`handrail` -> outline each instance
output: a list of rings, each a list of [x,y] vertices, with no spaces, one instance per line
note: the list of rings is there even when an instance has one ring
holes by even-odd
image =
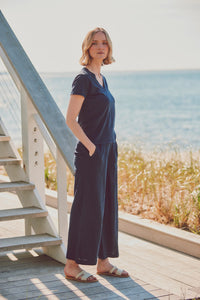
[[[49,133],[60,152],[64,160],[73,174],[74,174],[73,153],[75,148],[76,140],[74,136],[66,124],[64,117],[44,83],[31,62],[0,10],[0,54],[4,63],[6,66],[19,91],[23,88],[29,97],[34,107],[47,128]]]

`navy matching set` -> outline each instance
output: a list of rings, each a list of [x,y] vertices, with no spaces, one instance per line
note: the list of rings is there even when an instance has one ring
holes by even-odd
[[[67,258],[74,260],[79,264],[88,265],[95,265],[98,258],[104,259],[108,257],[118,257],[118,198],[117,175],[117,168],[118,148],[116,140],[116,134],[114,129],[115,123],[115,101],[109,90],[105,77],[103,75],[103,87],[97,80],[95,74],[84,67],[73,81],[71,95],[84,95],[84,100],[78,118],[78,122],[87,136],[97,146],[94,153],[91,157],[86,147],[79,141],[76,147],[74,158],[75,171],[74,198],[70,218],[70,222],[68,239]]]

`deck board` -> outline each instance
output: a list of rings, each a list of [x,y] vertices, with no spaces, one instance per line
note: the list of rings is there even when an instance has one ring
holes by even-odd
[[[24,251],[18,256],[19,252],[17,253],[13,252],[13,254],[18,260],[10,263],[9,267],[0,270],[1,274],[0,286],[1,294],[5,299],[29,299],[39,297],[43,295],[46,297],[55,297],[55,299],[78,299],[79,297],[86,296],[92,299],[130,299],[130,295],[138,295],[148,297],[153,297],[153,293],[159,289],[151,285],[140,280],[129,278],[120,279],[116,278],[105,278],[101,276],[98,276],[99,282],[92,284],[75,283],[70,281],[65,280],[63,272],[63,265],[48,257],[42,254],[36,257],[30,258],[30,253]],[[25,264],[20,262],[26,260]],[[170,293],[165,291],[166,295]]]
[[[116,259],[110,259],[112,263],[129,271],[131,277],[122,279],[101,276],[97,276],[99,282],[91,284],[87,284],[67,281],[64,277],[63,265],[44,255],[41,250],[32,251],[19,250],[7,253],[0,253],[0,298],[7,299],[54,299],[98,299],[102,300],[115,299],[133,299],[142,300],[147,299],[176,300],[188,299],[196,297],[200,297],[200,281],[198,281],[200,273],[200,260],[196,258],[172,250],[123,233],[119,233],[119,237],[120,257]],[[1,222],[0,227],[0,236],[4,237],[7,233],[10,236],[23,235],[23,222],[17,220],[8,222]],[[8,209],[14,207],[19,207],[17,196],[9,193],[1,193],[1,209]],[[48,208],[50,214],[56,226],[57,224],[55,209]],[[95,266],[86,266],[85,270],[95,275],[96,270]]]
[[[146,260],[145,253],[142,257],[141,254],[142,253],[138,253],[134,255],[134,263],[135,263],[141,267],[141,266],[145,269],[151,270],[156,273],[160,274],[174,280],[179,281],[189,286],[194,286],[192,285],[198,286],[198,284],[200,284],[199,276],[196,276],[197,272],[194,273],[192,272],[188,274],[184,273],[182,269],[176,268],[175,270],[174,265],[170,266],[168,265],[166,260],[157,260],[157,256],[152,255],[151,260],[147,259]],[[129,254],[129,250],[125,250],[127,251],[124,251],[124,254]]]

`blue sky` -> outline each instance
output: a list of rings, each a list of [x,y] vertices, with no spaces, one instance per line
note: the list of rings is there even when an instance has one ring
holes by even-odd
[[[113,44],[116,63],[105,67],[108,70],[143,70],[178,69],[200,69],[200,0],[100,0],[102,1],[90,0],[0,0],[0,6],[3,13],[38,71],[50,71],[55,72],[80,70],[80,66],[78,62],[81,54],[81,46],[83,38],[87,32],[97,26],[104,27],[110,34]]]

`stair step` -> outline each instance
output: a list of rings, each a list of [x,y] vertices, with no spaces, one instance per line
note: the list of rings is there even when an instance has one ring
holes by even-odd
[[[8,136],[0,134],[0,142],[10,141],[10,136]]]
[[[19,164],[21,163],[21,159],[9,157],[5,157],[7,158],[0,158],[0,165],[8,165]]]
[[[11,192],[21,190],[33,190],[35,187],[35,185],[31,183],[20,181],[18,182],[6,182],[0,183],[0,192]]]
[[[35,207],[27,207],[23,208],[9,209],[4,210],[0,210],[0,221],[14,220],[19,219],[23,219],[26,217],[44,217],[48,215],[48,212],[45,210]]]
[[[21,237],[6,238],[0,239],[0,251],[8,251],[20,249],[31,248],[35,248],[47,246],[52,246],[59,245],[62,243],[62,239],[59,237],[54,237],[50,235],[46,234],[38,234],[40,235],[20,236]]]

